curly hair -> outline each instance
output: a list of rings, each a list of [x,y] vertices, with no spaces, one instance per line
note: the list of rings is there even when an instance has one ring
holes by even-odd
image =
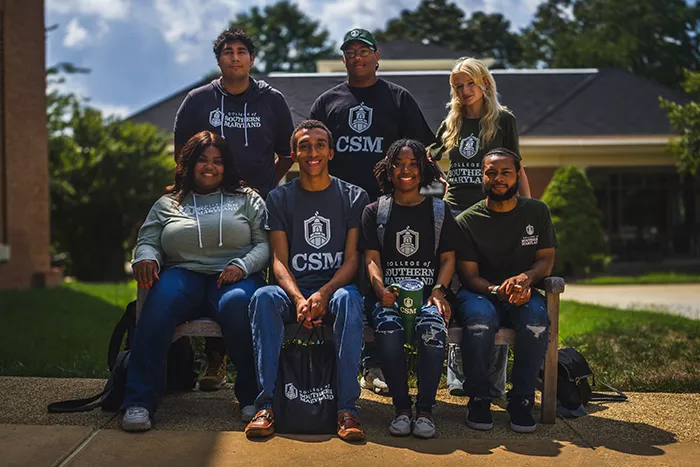
[[[195,187],[194,174],[194,168],[200,157],[208,147],[214,147],[219,150],[224,168],[223,180],[219,188],[230,193],[237,191],[246,186],[241,177],[236,165],[233,154],[227,142],[219,135],[209,131],[202,131],[191,137],[183,147],[176,166],[173,185],[166,187],[165,194],[171,194],[180,204]]]
[[[327,133],[328,139],[328,144],[331,149],[335,148],[334,147],[334,142],[332,134],[325,124],[317,120],[308,119],[301,122],[294,130],[290,138],[290,147],[292,152],[296,154],[297,148],[297,133],[302,130],[306,129],[307,130],[315,129],[315,128],[323,130]]]
[[[499,103],[498,99],[496,83],[484,62],[474,58],[460,58],[453,67],[450,77],[451,100],[448,105],[449,110],[444,122],[445,130],[441,138],[446,151],[450,150],[458,145],[461,130],[464,118],[464,108],[453,85],[453,79],[457,74],[467,74],[483,92],[485,115],[481,118],[479,138],[482,147],[487,146],[495,137],[498,130],[498,118],[501,111],[507,109]]]
[[[391,177],[393,169],[392,165],[398,160],[401,150],[405,147],[411,149],[418,163],[421,180],[420,187],[425,187],[440,179],[441,172],[436,162],[428,158],[425,146],[418,141],[411,139],[401,139],[394,142],[388,149],[384,158],[375,165],[373,172],[382,193],[386,194],[393,193],[394,187]]]
[[[222,50],[226,43],[237,41],[242,42],[251,56],[255,56],[256,48],[252,40],[244,30],[232,27],[222,32],[214,42],[213,51],[218,62]]]

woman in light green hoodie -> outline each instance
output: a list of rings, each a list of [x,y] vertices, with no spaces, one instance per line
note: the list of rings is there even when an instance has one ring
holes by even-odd
[[[261,221],[265,215],[265,203],[256,192],[243,186],[229,146],[222,137],[207,130],[193,136],[184,146],[175,173],[175,182],[153,206],[139,232],[133,263],[134,276],[139,288],[150,289],[136,328],[122,409],[126,409],[122,426],[126,431],[142,431],[151,428],[151,419],[164,388],[166,359],[174,329],[185,321],[198,318],[203,310],[220,325],[227,351],[237,369],[235,392],[244,417],[250,412],[255,413],[253,405],[258,392],[257,387],[248,306],[252,293],[264,284],[263,270],[270,258],[267,234],[261,227]]]

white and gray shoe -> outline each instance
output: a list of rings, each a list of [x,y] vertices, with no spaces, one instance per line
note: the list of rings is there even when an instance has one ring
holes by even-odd
[[[413,435],[419,438],[425,438],[425,439],[434,437],[436,433],[436,428],[434,422],[429,418],[425,416],[418,416],[414,422],[412,431]]]
[[[366,373],[360,378],[360,385],[362,389],[370,390],[379,395],[389,395],[389,388],[386,382],[383,374],[381,368],[369,368]]]
[[[389,431],[392,436],[408,436],[411,432],[411,420],[409,416],[404,414],[400,414],[393,420],[389,427]]]
[[[124,431],[133,432],[146,431],[151,429],[151,423],[149,411],[145,408],[141,407],[128,407],[125,412],[122,422],[122,428]]]
[[[253,405],[247,405],[249,406],[242,407],[241,410],[241,421],[245,423],[246,423],[250,422],[252,418],[256,415],[257,411],[255,406]]]

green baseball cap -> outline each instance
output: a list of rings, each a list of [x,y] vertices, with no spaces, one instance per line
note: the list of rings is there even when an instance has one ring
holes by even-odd
[[[377,42],[369,31],[364,29],[355,28],[347,32],[344,37],[343,42],[341,46],[341,50],[345,50],[346,46],[353,41],[359,41],[365,43],[370,46],[373,50],[377,51]]]

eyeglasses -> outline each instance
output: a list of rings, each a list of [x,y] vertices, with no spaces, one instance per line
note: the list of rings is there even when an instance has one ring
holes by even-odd
[[[343,55],[348,59],[352,59],[358,56],[365,58],[367,57],[374,51],[368,48],[362,48],[358,50],[357,51],[353,50],[347,50],[343,52]]]

